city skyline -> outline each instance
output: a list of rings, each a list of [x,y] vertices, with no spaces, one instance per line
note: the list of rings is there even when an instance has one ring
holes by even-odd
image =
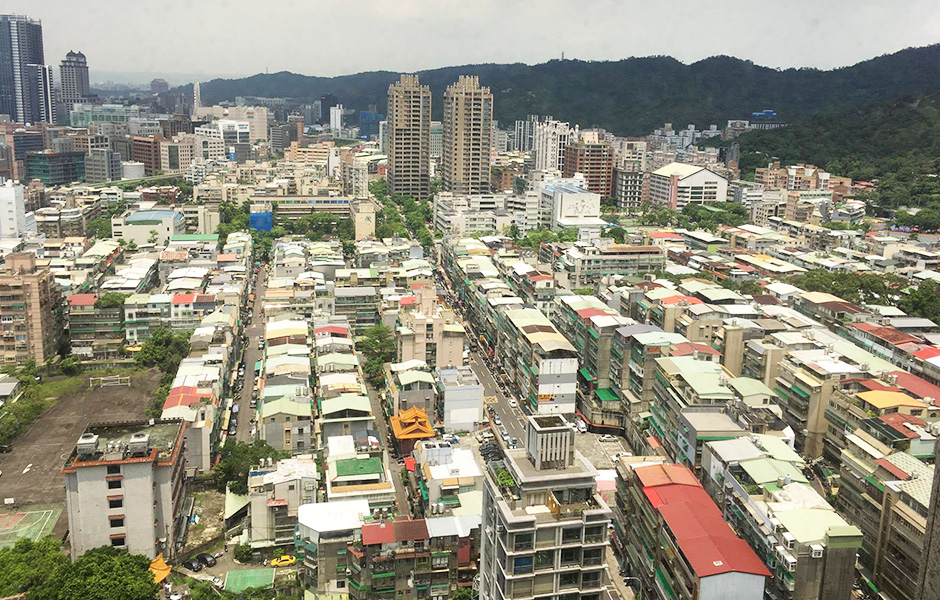
[[[143,73],[154,76],[206,72],[206,77],[285,71],[311,75],[332,76],[377,70],[412,72],[452,65],[520,62],[535,64],[561,57],[585,60],[617,60],[634,56],[670,55],[687,64],[715,55],[730,55],[772,68],[809,67],[828,69],[845,66],[906,48],[937,43],[940,26],[940,11],[935,4],[916,0],[903,11],[875,3],[834,3],[824,6],[804,2],[790,7],[790,18],[761,22],[760,29],[748,26],[763,10],[777,10],[769,3],[726,2],[722,10],[704,10],[685,0],[660,3],[654,6],[619,5],[598,1],[573,3],[563,0],[539,3],[537,11],[530,2],[509,7],[489,1],[466,6],[456,2],[433,5],[417,0],[396,4],[393,9],[376,2],[357,3],[355,10],[341,6],[324,10],[294,2],[276,1],[260,15],[242,0],[196,11],[180,2],[171,2],[157,13],[142,5],[119,4],[120,10],[130,22],[151,23],[157,28],[173,26],[174,44],[167,45],[163,36],[138,36],[135,29],[114,29],[110,24],[118,4],[106,0],[78,12],[58,0],[46,0],[38,7],[35,2],[12,0],[5,11],[43,20],[47,55],[57,61],[72,49],[86,54],[94,82],[103,80],[96,74]],[[292,22],[308,23],[320,45],[344,47],[353,42],[357,51],[333,53],[326,62],[316,62],[321,53],[297,52],[295,45],[279,43],[284,35],[280,14],[290,14]],[[347,29],[336,24],[354,19],[362,39],[351,38]],[[227,43],[234,40],[255,39],[268,45]],[[663,27],[634,27],[641,22],[662,23]],[[546,36],[563,22],[566,29]],[[714,35],[719,28],[736,35]]]

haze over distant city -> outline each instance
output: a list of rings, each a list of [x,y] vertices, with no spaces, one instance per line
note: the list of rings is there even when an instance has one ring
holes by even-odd
[[[686,63],[724,53],[767,66],[836,68],[909,47],[940,42],[940,4],[930,0],[910,0],[904,3],[837,0],[823,3],[801,0],[783,6],[776,2],[737,0],[705,5],[691,0],[670,0],[655,3],[600,0],[479,1],[376,0],[323,4],[295,0],[204,2],[170,0],[157,4],[102,0],[79,6],[65,0],[7,0],[5,12],[28,14],[43,21],[47,61],[53,63],[71,49],[84,51],[91,66],[91,81],[121,80],[143,82],[149,77],[133,77],[134,73],[165,77],[174,84],[193,79],[282,71],[329,76],[376,70],[413,71],[451,65],[516,62],[537,63],[562,56],[586,60],[614,60],[631,56],[670,55]],[[113,17],[120,12],[122,24],[137,23],[132,27],[117,27]]]

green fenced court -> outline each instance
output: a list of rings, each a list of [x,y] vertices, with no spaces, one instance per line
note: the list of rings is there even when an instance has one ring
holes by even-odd
[[[239,593],[251,588],[272,588],[274,583],[276,569],[272,568],[263,568],[261,569],[235,570],[227,572],[224,590],[235,593]]]
[[[37,510],[0,514],[0,548],[12,546],[20,539],[26,538],[36,540],[51,534],[62,512],[62,508],[51,508],[43,510]]]

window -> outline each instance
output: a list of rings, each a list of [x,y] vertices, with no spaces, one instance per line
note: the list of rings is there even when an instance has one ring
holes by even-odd
[[[288,488],[289,491],[293,491],[295,490],[295,486],[294,484],[290,484]]]
[[[107,483],[108,489],[121,489],[122,485],[122,484],[121,480],[117,479],[119,480],[109,480]]]
[[[109,508],[112,509],[122,508],[123,506],[123,499],[121,498],[118,498],[114,499],[109,499]]]
[[[572,572],[562,573],[559,578],[559,587],[562,588],[579,587],[579,579],[580,573],[576,571]]]
[[[111,465],[107,466],[107,474],[110,475],[118,475],[122,472],[121,471],[120,465]]]
[[[117,518],[110,518],[110,525],[112,528],[119,527],[123,527],[124,525],[124,519],[123,517],[119,517]]]
[[[111,543],[112,547],[121,547],[125,546],[125,538],[124,536],[120,536],[118,537],[112,537],[111,539]]]

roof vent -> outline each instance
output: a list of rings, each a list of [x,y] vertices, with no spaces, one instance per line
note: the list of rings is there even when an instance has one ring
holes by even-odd
[[[149,435],[145,433],[139,432],[133,434],[128,442],[127,449],[130,454],[147,454],[150,450],[150,442]]]
[[[85,433],[80,436],[76,446],[76,451],[78,455],[88,456],[96,454],[98,450],[98,435],[93,433]]]

